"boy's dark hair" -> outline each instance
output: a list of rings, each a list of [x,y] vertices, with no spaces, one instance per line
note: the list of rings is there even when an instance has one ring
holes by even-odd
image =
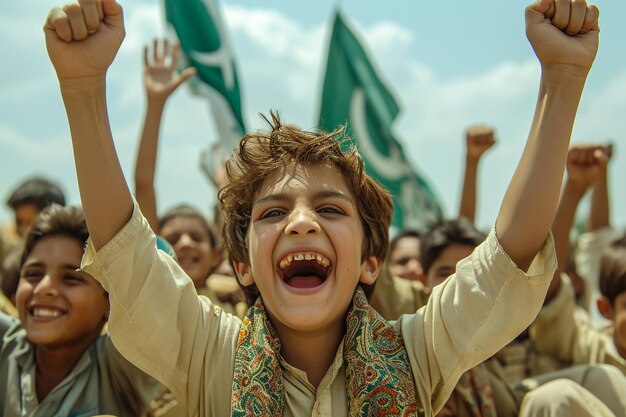
[[[330,133],[301,131],[291,126],[282,124],[277,113],[270,112],[271,120],[262,115],[269,126],[269,131],[246,134],[225,165],[229,183],[219,191],[218,196],[224,220],[223,240],[231,262],[236,261],[250,263],[247,241],[247,235],[253,203],[259,191],[268,177],[281,170],[288,169],[296,164],[303,165],[314,165],[327,163],[340,171],[353,194],[359,215],[363,224],[364,239],[361,251],[363,259],[374,256],[382,260],[386,257],[388,249],[389,229],[393,207],[390,195],[379,183],[365,173],[363,161],[355,148],[351,146],[344,152],[341,147],[348,142],[349,138],[342,127]],[[247,301],[252,305],[258,295],[257,286],[244,287]]]
[[[608,299],[612,306],[615,300],[618,296],[626,291],[626,234],[623,237],[613,242],[609,247],[605,249],[602,256],[600,265],[599,284],[601,294]]]
[[[41,212],[31,225],[25,237],[23,251],[21,255],[20,266],[20,270],[37,243],[44,238],[54,236],[66,236],[75,239],[83,246],[86,244],[89,234],[83,212],[81,208],[73,206],[65,207],[55,204],[53,204]]]
[[[65,206],[65,197],[63,192],[59,186],[45,178],[35,177],[25,181],[16,187],[7,200],[7,205],[13,210],[22,205],[31,204],[42,210],[52,204],[57,204],[61,206]]]
[[[463,217],[454,219],[442,220],[434,224],[420,239],[420,259],[424,272],[427,273],[434,262],[448,246],[455,244],[460,245],[466,245],[474,247],[478,246],[486,237],[483,233],[476,229],[472,222]]]
[[[9,299],[16,294],[20,277],[21,255],[23,251],[21,242],[8,253],[2,262],[2,276],[1,289],[5,296]]]
[[[390,240],[389,249],[389,253],[393,252],[396,246],[401,239],[409,237],[412,238],[420,239],[422,235],[419,231],[412,229],[406,229],[401,231],[397,234]]]
[[[160,231],[169,220],[180,217],[185,218],[192,218],[200,220],[208,236],[208,239],[212,248],[216,248],[218,244],[218,237],[215,228],[198,209],[186,204],[181,204],[171,208],[164,213],[159,219],[158,227]]]

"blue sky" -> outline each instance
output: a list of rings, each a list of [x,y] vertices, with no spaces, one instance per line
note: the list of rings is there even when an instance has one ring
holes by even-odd
[[[353,0],[304,2],[233,0],[222,3],[239,67],[246,121],[251,128],[262,128],[258,113],[277,108],[288,121],[306,128],[316,125],[328,25],[338,4],[366,41],[371,55],[403,109],[394,127],[413,163],[435,188],[448,216],[456,215],[462,178],[463,131],[470,123],[486,123],[495,126],[499,143],[481,162],[477,224],[486,229],[494,222],[503,195],[525,141],[534,106],[540,71],[524,33],[524,2],[518,1],[448,2],[418,2],[403,0],[388,2],[366,2]],[[35,0],[28,2],[11,2],[0,17],[0,92],[0,197],[4,201],[11,188],[21,179],[32,174],[47,174],[63,185],[70,203],[79,203],[67,123],[53,70],[47,59],[41,27],[50,7],[60,4],[51,0]],[[611,166],[613,222],[620,227],[626,225],[626,195],[619,185],[619,178],[626,178],[626,156],[621,148],[626,131],[626,56],[623,45],[626,4],[618,0],[598,0],[601,11],[601,47],[586,88],[573,135],[573,142],[614,141],[618,150]],[[215,192],[197,168],[198,152],[216,139],[206,102],[182,88],[170,99],[163,124],[157,179],[158,204],[161,210],[182,201],[191,202],[208,214]],[[110,116],[122,166],[131,181],[138,136],[145,105],[141,81],[141,45],[164,32],[159,1],[135,0],[124,2],[128,35],[108,77]],[[0,224],[10,221],[10,211],[0,207]]]

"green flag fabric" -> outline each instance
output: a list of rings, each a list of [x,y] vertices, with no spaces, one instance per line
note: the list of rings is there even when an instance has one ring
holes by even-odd
[[[329,47],[326,72],[323,86],[319,124],[325,131],[331,131],[346,123],[349,135],[363,157],[367,172],[384,185],[394,198],[394,211],[392,225],[399,229],[413,228],[422,230],[431,222],[441,217],[441,209],[433,191],[422,177],[411,167],[400,144],[392,132],[392,124],[400,110],[398,104],[381,80],[358,39],[346,24],[341,14],[337,11]]]
[[[190,85],[193,92],[209,99],[222,150],[229,155],[238,143],[245,130],[242,112],[240,89],[233,53],[218,6],[214,0],[165,0],[165,14],[170,34],[178,39],[183,55],[181,62],[183,66],[194,66],[197,70],[197,76],[192,78]]]

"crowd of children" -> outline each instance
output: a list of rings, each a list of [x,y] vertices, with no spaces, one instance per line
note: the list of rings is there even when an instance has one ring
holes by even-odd
[[[467,129],[465,174],[458,218],[442,220],[425,230],[402,230],[389,239],[393,205],[388,192],[367,174],[359,152],[341,146],[348,139],[342,127],[332,132],[303,131],[282,121],[276,112],[266,115],[267,130],[246,134],[219,172],[210,173],[218,190],[219,210],[212,221],[185,203],[159,213],[154,185],[161,118],[169,96],[196,71],[192,68],[177,74],[178,46],[155,40],[144,52],[144,78],[147,106],[136,162],[134,193],[130,191],[119,164],[107,115],[105,77],[125,35],[122,7],[114,0],[81,0],[50,11],[44,28],[48,52],[57,74],[70,128],[82,207],[66,207],[62,189],[41,177],[18,185],[7,202],[16,215],[13,229],[2,229],[0,316],[0,416],[51,416],[427,416],[514,417],[549,416],[626,416],[626,236],[612,229],[609,216],[608,169],[613,151],[611,145],[569,145],[579,100],[598,47],[598,9],[582,0],[539,0],[526,8],[526,33],[542,67],[536,110],[525,147],[492,229],[483,234],[474,225],[479,160],[495,144],[494,129],[480,124]],[[587,231],[570,243],[577,205],[588,191],[593,189]]]

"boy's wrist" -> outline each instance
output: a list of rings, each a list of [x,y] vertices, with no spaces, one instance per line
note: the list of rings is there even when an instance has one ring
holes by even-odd
[[[101,74],[87,77],[69,78],[59,78],[59,82],[61,93],[65,96],[69,94],[98,93],[106,90],[106,74]]]
[[[482,155],[473,155],[469,153],[467,153],[466,156],[465,161],[466,159],[466,165],[468,165],[477,166]]]
[[[564,190],[563,194],[580,200],[586,192],[588,187],[582,184],[577,183],[568,178],[565,184]]]
[[[165,106],[166,100],[167,99],[162,99],[157,97],[148,95],[147,98],[147,110],[150,111],[162,112]]]
[[[570,91],[574,93],[581,93],[587,79],[588,70],[581,68],[569,65],[550,64],[541,67],[541,77],[545,87],[559,91]]]

